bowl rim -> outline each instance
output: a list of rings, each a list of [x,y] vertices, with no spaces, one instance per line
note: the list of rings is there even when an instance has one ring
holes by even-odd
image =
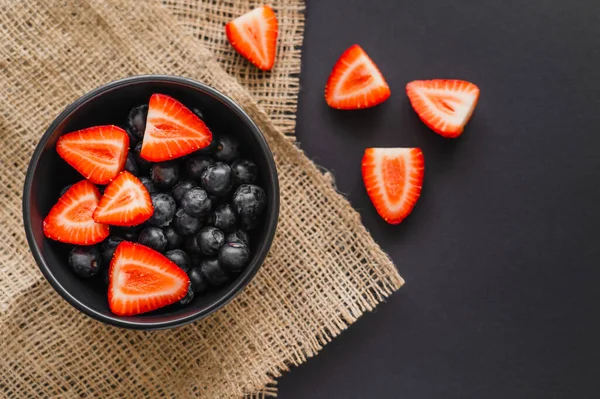
[[[228,303],[250,283],[262,265],[270,249],[277,227],[280,204],[280,194],[277,170],[272,153],[262,132],[246,112],[233,100],[219,91],[203,83],[185,77],[170,75],[151,74],[131,76],[107,83],[88,92],[67,106],[53,121],[39,140],[29,162],[23,188],[22,206],[23,222],[29,247],[38,266],[44,276],[55,290],[71,305],[88,316],[105,323],[119,327],[140,330],[158,330],[182,326],[208,316]],[[265,227],[267,231],[264,239],[257,248],[252,261],[242,276],[228,286],[224,294],[210,306],[196,311],[189,315],[168,321],[142,322],[131,320],[135,315],[126,320],[114,315],[102,314],[74,297],[57,279],[46,262],[33,236],[32,222],[29,207],[31,200],[31,189],[34,172],[48,140],[60,124],[81,106],[102,94],[128,86],[145,83],[164,83],[185,86],[213,97],[225,104],[229,109],[240,117],[252,132],[261,149],[266,156],[268,169],[266,175],[272,188],[269,200],[273,205]]]

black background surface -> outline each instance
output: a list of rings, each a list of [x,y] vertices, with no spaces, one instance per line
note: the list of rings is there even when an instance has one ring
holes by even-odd
[[[360,213],[366,226],[394,261],[407,284],[373,312],[365,315],[316,356],[280,379],[280,398],[598,398],[600,392],[600,1],[369,0],[312,0],[308,1],[297,134],[301,146],[314,161],[334,172],[338,186]],[[361,183],[360,162],[366,146],[418,146],[424,150],[426,167],[423,193],[411,216],[398,226],[387,225],[375,212]],[[459,78],[474,82],[482,89],[479,104],[463,136],[457,140],[442,139],[426,128],[411,110],[403,88],[409,80],[430,78]],[[379,66],[392,90],[391,98],[379,107],[362,111],[334,111],[323,101],[323,88],[333,65],[346,47],[358,42]]]

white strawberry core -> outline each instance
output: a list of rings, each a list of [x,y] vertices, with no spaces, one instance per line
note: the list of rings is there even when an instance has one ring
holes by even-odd
[[[418,96],[423,100],[426,105],[428,110],[441,118],[443,124],[442,128],[449,126],[464,126],[468,121],[472,114],[475,107],[477,96],[477,92],[471,91],[459,91],[460,87],[456,87],[457,91],[453,91],[454,87],[448,86],[441,88],[435,88],[419,87],[415,89]]]

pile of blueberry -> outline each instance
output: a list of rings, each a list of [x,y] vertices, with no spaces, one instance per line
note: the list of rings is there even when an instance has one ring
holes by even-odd
[[[256,184],[258,169],[254,162],[244,158],[240,143],[230,136],[215,134],[211,145],[187,156],[167,162],[151,163],[140,156],[148,108],[146,104],[131,109],[125,129],[130,139],[130,148],[125,169],[139,178],[150,194],[154,213],[148,221],[136,227],[115,227],[111,229],[110,236],[98,246],[78,246],[70,253],[69,264],[78,275],[90,275],[90,269],[109,264],[117,246],[123,240],[137,242],[160,252],[187,273],[190,279],[188,294],[179,302],[184,305],[190,303],[195,295],[200,295],[210,288],[224,285],[246,268],[251,258],[250,241],[248,233],[258,226],[266,206],[266,192]],[[108,267],[104,267],[104,282],[108,284]],[[196,109],[191,110],[202,119],[202,114]]]

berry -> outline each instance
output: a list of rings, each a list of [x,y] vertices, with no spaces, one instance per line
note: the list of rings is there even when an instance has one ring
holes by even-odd
[[[213,256],[217,254],[220,247],[224,244],[225,240],[224,233],[220,230],[216,228],[211,226],[207,226],[200,230],[200,231],[196,237],[196,241],[202,253],[209,256]]]
[[[197,187],[197,185],[194,181],[190,180],[182,180],[173,187],[172,191],[172,195],[175,200],[177,204],[180,204],[183,196],[186,192],[195,187]]]
[[[262,70],[271,70],[275,62],[277,45],[278,27],[278,22],[275,14],[272,8],[266,5],[264,5],[242,15],[226,24],[226,33],[228,40],[235,50],[257,67]]]
[[[153,94],[150,99],[148,116],[142,146],[141,155],[144,159],[154,162],[166,161],[190,154],[209,145],[212,140],[212,134],[204,122],[178,101],[164,94]]]
[[[257,228],[260,222],[259,218],[257,217],[253,217],[243,216],[241,217],[240,218],[240,227],[248,232]]]
[[[190,215],[186,213],[183,209],[176,210],[176,213],[173,222],[176,231],[183,236],[187,236],[195,234],[200,230],[203,224],[199,218]]]
[[[124,169],[132,174],[136,176],[139,175],[139,171],[135,158],[134,154],[130,152],[128,152]]]
[[[186,294],[179,302],[180,305],[185,306],[189,304],[193,301],[194,295],[194,291],[191,283],[190,283]]]
[[[204,119],[204,115],[203,114],[200,110],[200,109],[194,107],[190,109],[197,117],[203,120]]]
[[[57,203],[53,206],[43,222],[43,231],[46,237],[58,241],[71,244],[90,245],[98,243],[104,240],[109,234],[109,226],[107,225],[95,222],[92,215],[98,205],[100,198],[100,193],[97,187],[87,180],[83,180],[70,187],[64,195],[60,197]]]
[[[344,52],[335,65],[326,85],[325,90],[325,98],[328,105],[333,108],[346,110],[366,108],[372,107],[381,103],[388,99],[391,94],[390,88],[378,68],[361,47],[357,45],[354,45]]]
[[[203,275],[200,267],[195,267],[190,269],[188,273],[189,279],[190,279],[190,283],[196,295],[204,293],[208,287],[208,283],[207,279]]]
[[[59,156],[91,182],[97,184],[106,184],[113,180],[124,168],[129,148],[129,139],[125,131],[117,126],[109,125],[105,126],[97,126],[65,134],[60,137],[56,144],[56,150]]]
[[[256,220],[263,212],[266,206],[266,196],[265,192],[261,187],[254,185],[249,185],[243,184],[235,192],[232,198],[232,203],[236,213],[244,218]]]
[[[227,243],[220,248],[218,258],[223,268],[228,271],[233,273],[242,271],[247,265],[250,259],[250,251],[246,245],[239,243]]]
[[[425,81],[414,81],[407,84],[406,91],[413,108],[423,122],[430,128],[443,137],[454,138],[461,135],[473,112],[478,101],[480,91],[477,86],[469,82],[458,80],[451,80],[437,79]]]
[[[133,153],[134,159],[138,168],[139,173],[146,173],[150,170],[151,164],[150,162],[141,157],[141,154],[142,144],[140,141],[134,148]]]
[[[255,163],[251,161],[245,160],[235,160],[231,165],[232,172],[236,183],[239,185],[244,184],[249,184],[254,183],[257,177],[258,169]]]
[[[211,224],[226,233],[231,232],[235,230],[237,225],[237,216],[233,208],[230,204],[222,204],[215,209],[211,216]]]
[[[150,176],[151,178],[158,188],[164,189],[168,189],[174,186],[178,182],[179,178],[179,170],[178,165],[174,162],[163,162],[151,165]]]
[[[207,215],[210,212],[212,205],[211,201],[208,195],[204,189],[197,187],[189,190],[183,195],[181,202],[181,206],[184,211],[190,215],[198,217]]]
[[[152,216],[147,222],[152,225],[161,227],[166,226],[170,224],[175,214],[176,210],[176,204],[174,199],[170,195],[163,193],[159,193],[150,195],[154,212]]]
[[[218,162],[209,166],[203,171],[201,179],[201,185],[209,194],[219,196],[225,196],[230,190],[233,184],[233,178],[230,166],[222,162]]]
[[[199,245],[197,238],[197,236],[190,236],[185,238],[184,247],[185,250],[190,256],[199,255],[203,252],[202,251]]]
[[[144,104],[139,106],[134,107],[130,112],[128,116],[127,123],[129,130],[136,138],[138,142],[143,139],[146,126],[146,121],[148,113],[148,105]]]
[[[140,181],[145,187],[149,193],[149,194],[153,194],[158,192],[158,189],[150,178],[145,176],[143,176],[139,178]]]
[[[167,245],[167,240],[163,232],[163,230],[158,227],[150,226],[143,229],[140,233],[138,237],[138,241],[139,243],[155,250],[161,252],[165,250]]]
[[[184,237],[177,232],[173,226],[163,227],[163,232],[167,241],[167,250],[175,249],[181,247],[184,241]]]
[[[191,265],[191,261],[189,257],[183,250],[179,249],[175,249],[173,250],[167,251],[164,255],[170,260],[183,270],[187,272]]]
[[[225,242],[228,243],[235,243],[233,242],[241,243],[247,246],[249,246],[250,241],[249,240],[248,234],[243,230],[239,229],[226,235]]]
[[[227,283],[230,279],[220,264],[219,260],[215,258],[210,258],[208,259],[203,259],[200,263],[200,267],[202,274],[206,279],[212,286],[219,286]]]
[[[362,162],[362,171],[363,179],[367,192],[379,215],[387,222],[391,224],[398,224],[411,213],[420,195],[424,172],[424,160],[422,151],[417,148],[368,148],[364,154]]]
[[[190,280],[186,273],[163,255],[143,245],[127,242],[122,242],[118,247],[111,262],[110,269],[108,296],[109,307],[113,313],[122,316],[129,316],[154,310],[176,302],[183,298],[188,292]]]
[[[70,251],[68,263],[70,267],[74,272],[77,275],[84,278],[88,278],[94,276],[100,271],[102,264],[102,260],[100,254],[100,252],[96,246],[76,246]]]
[[[121,227],[115,228],[111,231],[116,235],[123,238],[124,240],[133,242],[137,241],[137,239],[141,230],[141,226],[135,226],[131,227]]]
[[[68,189],[72,187],[72,184],[70,184],[62,188],[59,194],[59,197],[62,197],[68,190]]]
[[[116,236],[110,236],[106,240],[102,242],[102,258],[105,264],[109,264],[112,258],[117,247],[124,239],[120,237]]]
[[[132,226],[141,224],[150,218],[155,212],[148,192],[141,182],[133,175],[127,171],[123,171],[117,178],[106,187],[104,194],[101,198],[96,209],[93,213],[93,217],[96,222],[119,226]]]
[[[193,155],[187,159],[185,167],[187,175],[192,179],[199,181],[201,180],[202,173],[208,166],[213,164],[214,162],[213,158],[207,156],[199,155]]]
[[[217,140],[216,147],[214,153],[215,158],[219,161],[225,162],[229,163],[240,157],[241,150],[239,142],[229,136],[221,135]]]
[[[129,138],[129,140],[130,148],[134,148],[135,146],[139,141],[138,137],[134,135],[130,127],[126,126],[124,130]]]

